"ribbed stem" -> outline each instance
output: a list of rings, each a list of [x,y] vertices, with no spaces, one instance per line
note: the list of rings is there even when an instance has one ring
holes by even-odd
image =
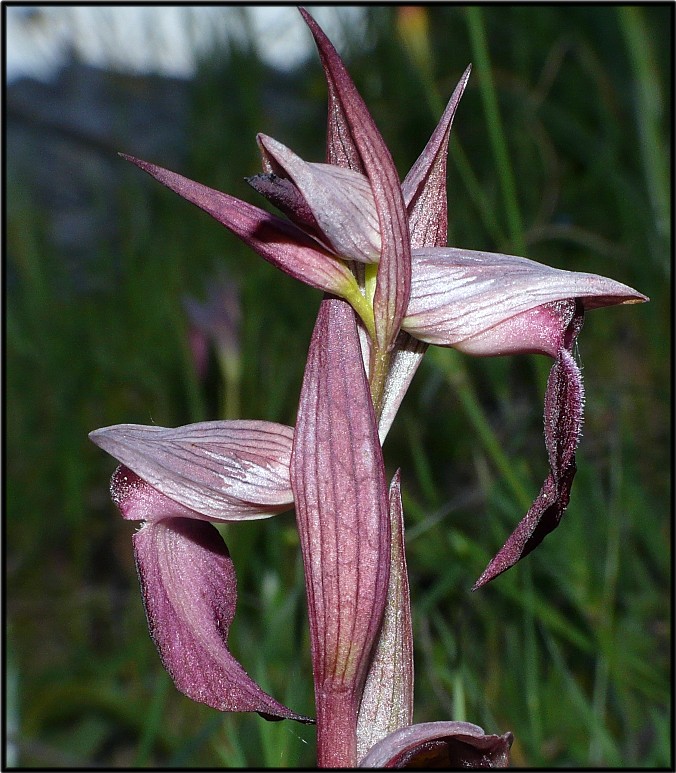
[[[357,719],[357,701],[352,691],[344,691],[328,690],[318,687],[316,693],[317,751],[317,765],[321,768],[354,768],[357,764],[357,741],[356,737]]]

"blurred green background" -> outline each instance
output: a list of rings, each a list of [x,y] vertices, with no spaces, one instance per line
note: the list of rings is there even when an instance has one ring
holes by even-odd
[[[526,6],[369,8],[358,45],[347,28],[340,49],[403,175],[420,152],[467,63],[475,68],[453,125],[449,168],[450,245],[520,254],[562,268],[608,275],[649,295],[651,303],[590,312],[578,344],[587,389],[586,416],[571,504],[560,527],[525,561],[477,594],[469,588],[532,502],[547,471],[542,432],[542,403],[550,361],[538,356],[473,360],[450,350],[429,350],[384,447],[389,475],[401,466],[416,647],[416,721],[468,720],[492,732],[514,732],[513,763],[519,766],[671,766],[670,430],[671,350],[670,115],[673,6]],[[8,764],[30,767],[125,766],[313,766],[314,728],[241,714],[224,715],[190,701],[173,689],[148,635],[132,558],[133,524],[122,521],[107,496],[114,461],[86,440],[90,429],[125,421],[166,426],[239,415],[293,424],[306,351],[320,295],[277,272],[210,219],[114,156],[117,149],[140,155],[146,136],[123,147],[92,147],[71,128],[68,147],[74,176],[101,167],[114,183],[85,203],[113,223],[78,260],[51,236],[49,208],[14,162],[13,134],[8,134],[6,345],[6,544]],[[148,159],[258,204],[242,177],[259,172],[255,132],[274,135],[308,160],[323,160],[326,90],[317,58],[282,76],[263,65],[251,40],[201,56],[198,76],[186,84],[185,142],[171,150],[158,141]],[[239,603],[229,642],[233,652],[266,690],[298,711],[314,713],[301,560],[292,512],[269,520],[223,529],[238,572]],[[185,295],[204,300],[221,276],[237,289],[242,323],[226,358],[212,346],[206,369],[195,368]],[[128,76],[112,76],[122,95],[136,88]],[[56,182],[68,197],[69,175]],[[116,115],[125,122],[124,97]]]

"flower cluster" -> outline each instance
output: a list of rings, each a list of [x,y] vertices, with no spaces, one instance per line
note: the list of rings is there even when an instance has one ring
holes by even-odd
[[[545,435],[550,471],[531,508],[476,583],[480,587],[516,563],[557,526],[568,503],[582,418],[583,385],[573,351],[586,309],[648,300],[634,289],[597,275],[557,270],[523,258],[447,247],[446,155],[452,122],[471,70],[465,71],[426,147],[401,184],[386,145],[337,52],[308,12],[300,11],[315,39],[328,84],[328,133],[326,163],[305,162],[281,142],[259,134],[263,171],[248,182],[282,213],[283,218],[135,157],[124,157],[215,218],[277,268],[324,292],[309,348],[295,428],[264,421],[212,421],[171,429],[123,424],[96,430],[89,437],[120,462],[111,482],[112,498],[125,518],[143,522],[134,536],[134,551],[151,635],[177,687],[190,697],[224,711],[256,711],[266,717],[314,721],[283,706],[259,688],[230,653],[226,642],[236,603],[236,578],[228,551],[214,523],[269,517],[294,507],[304,562],[315,690],[318,763],[322,766],[506,766],[512,734],[489,735],[473,724],[451,721],[413,724],[413,648],[399,471],[388,487],[381,447],[406,391],[429,343],[481,356],[534,352],[554,358],[545,396]]]

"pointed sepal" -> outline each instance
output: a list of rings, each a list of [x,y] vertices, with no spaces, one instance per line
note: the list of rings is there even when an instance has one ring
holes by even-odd
[[[158,166],[125,154],[119,155],[139,167],[167,187],[206,212],[240,238],[263,258],[284,272],[306,284],[344,298],[358,290],[353,274],[343,262],[327,252],[315,241],[296,225],[229,195],[213,189]]]
[[[411,273],[410,238],[408,230],[408,220],[398,176],[390,153],[365,104],[336,50],[321,29],[307,12],[300,10],[314,37],[329,86],[329,161],[364,173],[369,181],[378,215],[381,247],[376,286],[373,303],[377,341],[380,349],[386,352],[393,346],[407,308],[410,293]]]

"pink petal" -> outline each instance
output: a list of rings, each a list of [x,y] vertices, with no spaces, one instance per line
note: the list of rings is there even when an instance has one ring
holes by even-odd
[[[215,421],[198,423],[176,428],[122,424],[100,429],[90,433],[90,439],[168,498],[209,520],[233,520],[265,518],[290,508],[293,503],[289,472],[293,433],[292,428],[270,422],[258,421]]]
[[[555,356],[559,342],[543,340],[542,331],[543,319],[539,313],[516,320],[517,316],[552,302],[579,297],[586,309],[617,304],[647,301],[646,296],[623,284],[598,275],[560,270],[519,257],[449,248],[427,248],[414,251],[412,259],[413,271],[411,299],[402,327],[412,335],[424,341],[481,355],[541,351]],[[556,324],[548,326],[550,331],[556,330]],[[512,327],[498,328],[507,322]]]
[[[410,725],[413,720],[413,644],[409,587],[405,555],[403,510],[400,489],[400,475],[399,470],[395,475],[390,488],[390,512],[392,532],[391,559],[387,601],[380,632],[371,660],[359,709],[357,731],[357,759],[362,758],[373,745],[397,729]]]
[[[478,726],[465,722],[442,721],[416,724],[396,731],[375,745],[360,762],[360,767],[383,768],[430,768],[452,769],[509,767],[509,751],[514,737],[508,732],[501,736],[487,734]]]
[[[277,165],[279,173],[291,179],[301,195],[323,237],[324,244],[340,258],[367,263],[377,263],[380,258],[381,245],[377,213],[368,179],[356,171],[327,164],[307,163],[281,143],[260,133],[258,140],[262,148]]]
[[[390,523],[384,466],[368,384],[364,371],[353,310],[337,298],[322,301],[310,346],[300,400],[291,465],[291,478],[305,569],[318,723],[318,757],[320,764],[349,765],[356,761],[356,716],[360,691],[367,671],[371,649],[378,634],[386,600],[390,557]]]
[[[319,245],[294,224],[276,217],[258,208],[226,194],[207,187],[168,170],[124,154],[120,154],[163,184],[213,217],[241,239],[267,261],[291,276],[313,287],[342,296],[357,287],[354,277],[346,265],[321,249]]]
[[[387,351],[393,346],[408,304],[411,276],[410,240],[407,216],[398,176],[391,155],[370,114],[333,45],[308,13],[300,9],[315,39],[329,86],[330,117],[329,122],[329,160],[364,173],[369,179],[378,215],[381,241],[381,251],[374,302],[377,338],[380,349]],[[336,153],[337,144],[342,144],[344,148]]]
[[[178,517],[147,524],[134,535],[134,550],[150,632],[164,665],[178,689],[190,698],[222,711],[256,711],[269,718],[289,718],[308,723],[312,720],[290,710],[261,690],[229,652],[227,645],[228,631],[234,615],[236,600],[236,578],[231,558],[223,541],[215,527],[207,523]]]

